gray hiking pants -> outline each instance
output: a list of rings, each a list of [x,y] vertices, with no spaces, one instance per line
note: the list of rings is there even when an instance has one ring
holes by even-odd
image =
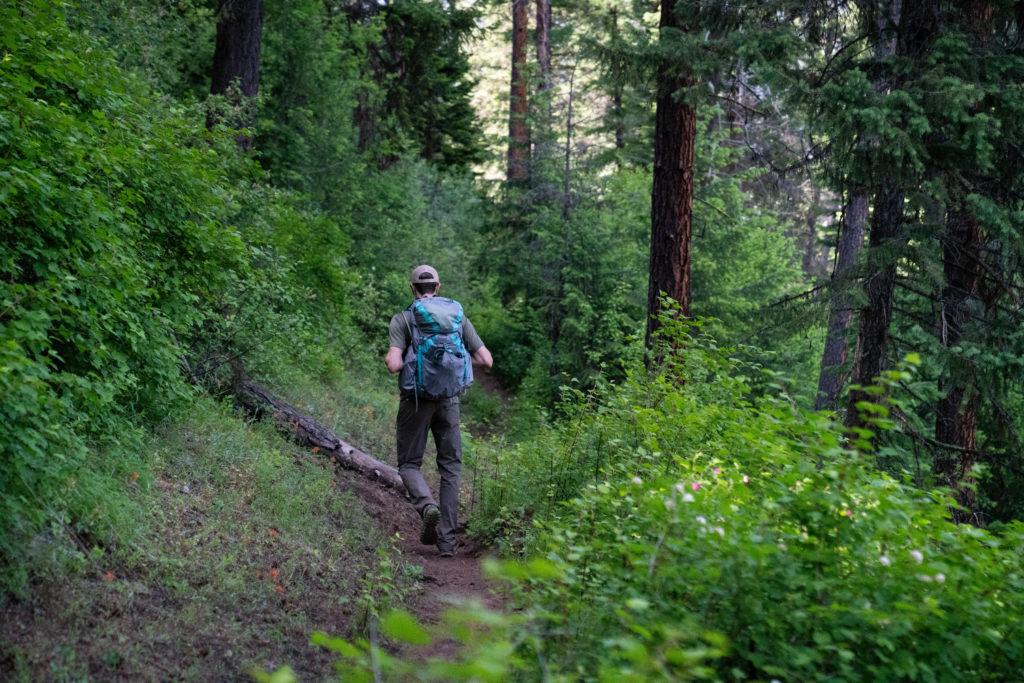
[[[436,504],[421,471],[428,430],[433,433],[437,454],[437,465],[440,476],[440,506],[441,518],[438,531],[438,548],[443,551],[455,548],[455,530],[458,519],[459,478],[461,469],[460,407],[458,398],[435,400],[417,399],[411,395],[400,398],[396,429],[398,469],[415,508],[421,516],[428,505]]]

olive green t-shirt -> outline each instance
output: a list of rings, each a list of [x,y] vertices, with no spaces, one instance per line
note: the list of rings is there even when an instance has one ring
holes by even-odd
[[[390,346],[405,350],[412,342],[411,332],[414,321],[413,312],[405,310],[392,317],[389,327]],[[484,345],[467,316],[462,322],[462,337],[467,350],[471,355]]]

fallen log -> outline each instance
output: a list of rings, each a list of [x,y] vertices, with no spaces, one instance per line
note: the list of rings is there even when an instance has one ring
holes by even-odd
[[[257,384],[243,381],[239,398],[253,414],[269,413],[277,427],[292,436],[299,445],[313,448],[347,468],[358,472],[387,486],[404,495],[407,491],[397,469],[374,458],[342,440],[331,431],[308,416],[304,415]]]

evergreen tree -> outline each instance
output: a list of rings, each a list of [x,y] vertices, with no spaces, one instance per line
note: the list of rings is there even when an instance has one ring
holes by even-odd
[[[229,95],[229,101],[235,113],[230,123],[236,129],[253,128],[256,116],[255,99],[258,93],[263,22],[263,0],[220,0],[217,19],[216,44],[211,72],[211,95]],[[238,146],[245,151],[252,148],[252,138],[250,134],[241,133],[237,137]],[[210,116],[207,123],[209,128],[217,122],[217,116]]]
[[[1014,317],[1015,278],[1006,276],[1005,264],[1019,259],[1015,238],[1007,239],[1019,206],[1017,161],[996,139],[1019,126],[1018,98],[1008,86],[1021,78],[1020,17],[1014,7],[983,3],[904,2],[895,14],[893,4],[862,2],[855,11],[835,17],[837,42],[822,58],[808,89],[816,131],[828,152],[824,167],[830,184],[856,198],[868,187],[873,196],[868,251],[858,273],[865,283],[852,383],[864,388],[908,351],[923,353],[928,386],[917,383],[902,414],[903,438],[910,438],[933,457],[917,475],[924,484],[928,469],[956,491],[964,512],[954,511],[955,518],[978,521],[971,483],[974,463],[1002,463],[997,468],[1007,473],[1005,449],[1016,440],[1017,425],[1006,417],[1006,404],[1020,394],[995,368],[1006,368],[1005,346],[993,331]],[[876,393],[859,387],[850,392],[846,420],[849,426],[873,431],[869,442],[880,448],[875,416],[863,409],[878,400]],[[841,32],[843,18],[856,19],[856,31]]]
[[[528,123],[528,78],[526,64],[526,54],[528,23],[528,0],[512,0],[512,46],[508,149],[507,180],[510,185],[520,183],[529,177],[529,153],[530,139]]]
[[[693,66],[685,61],[665,59],[658,69],[657,82],[651,217],[651,237],[646,340],[648,347],[652,346],[663,295],[679,302],[679,313],[684,316],[690,315],[690,284],[694,165],[694,152],[696,141],[696,108],[689,91],[697,81]],[[660,24],[661,40],[667,44],[677,32],[685,33],[695,29],[677,15],[678,0],[662,2]]]

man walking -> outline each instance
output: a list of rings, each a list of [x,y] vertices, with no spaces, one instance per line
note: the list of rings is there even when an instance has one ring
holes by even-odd
[[[440,284],[436,269],[422,264],[411,272],[411,288],[416,298],[412,305],[392,318],[389,327],[390,347],[385,358],[387,369],[393,373],[399,372],[400,400],[396,430],[399,473],[423,522],[420,540],[427,545],[436,544],[442,557],[451,557],[455,551],[455,530],[458,518],[459,477],[461,472],[460,395],[472,381],[472,363],[492,367],[493,358],[457,302],[437,296]],[[437,451],[437,465],[441,478],[438,507],[422,475],[421,469],[428,431],[432,432]]]

